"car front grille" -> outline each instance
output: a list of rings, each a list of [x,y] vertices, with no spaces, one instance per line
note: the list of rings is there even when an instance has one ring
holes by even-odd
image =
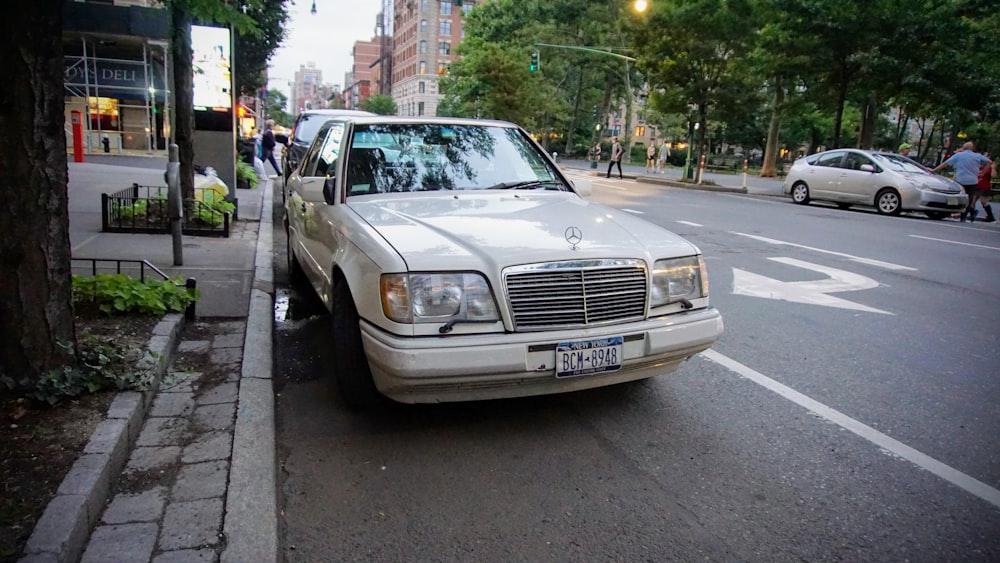
[[[520,331],[532,331],[591,326],[645,318],[647,306],[647,271],[643,261],[628,259],[607,259],[545,263],[513,267],[504,271],[504,278],[515,330]]]

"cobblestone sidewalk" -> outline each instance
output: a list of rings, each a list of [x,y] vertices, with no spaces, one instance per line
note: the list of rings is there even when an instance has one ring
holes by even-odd
[[[177,349],[126,465],[112,490],[113,494],[89,540],[82,559],[83,563],[138,562],[170,563],[218,561],[225,546],[223,523],[230,470],[246,321],[242,319],[201,319],[183,326]]]

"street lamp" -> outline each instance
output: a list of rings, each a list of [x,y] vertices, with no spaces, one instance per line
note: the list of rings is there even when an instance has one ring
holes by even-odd
[[[635,0],[633,7],[636,12],[641,13],[645,11],[648,7],[648,2],[645,0]]]

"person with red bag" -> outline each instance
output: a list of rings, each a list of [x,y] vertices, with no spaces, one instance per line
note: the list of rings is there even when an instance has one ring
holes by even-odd
[[[996,171],[997,163],[995,161],[990,164],[986,164],[981,167],[978,174],[977,189],[974,198],[979,200],[983,207],[986,213],[986,218],[983,222],[994,222],[995,218],[990,204],[991,192],[991,184],[992,178]],[[971,202],[974,208],[975,201]]]

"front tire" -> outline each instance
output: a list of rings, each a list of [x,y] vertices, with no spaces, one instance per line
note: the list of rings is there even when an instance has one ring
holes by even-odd
[[[808,204],[810,200],[809,187],[803,182],[798,182],[792,186],[791,195],[793,202],[799,204]]]
[[[884,188],[876,194],[875,206],[879,214],[890,215],[895,216],[901,214],[901,199],[899,194],[894,188]]]
[[[331,318],[333,333],[333,352],[334,362],[332,367],[335,379],[342,398],[351,408],[362,409],[372,408],[379,405],[383,399],[375,386],[364,350],[360,330],[360,319],[349,289],[345,281],[341,279],[335,282],[332,290],[331,301],[332,305]]]

